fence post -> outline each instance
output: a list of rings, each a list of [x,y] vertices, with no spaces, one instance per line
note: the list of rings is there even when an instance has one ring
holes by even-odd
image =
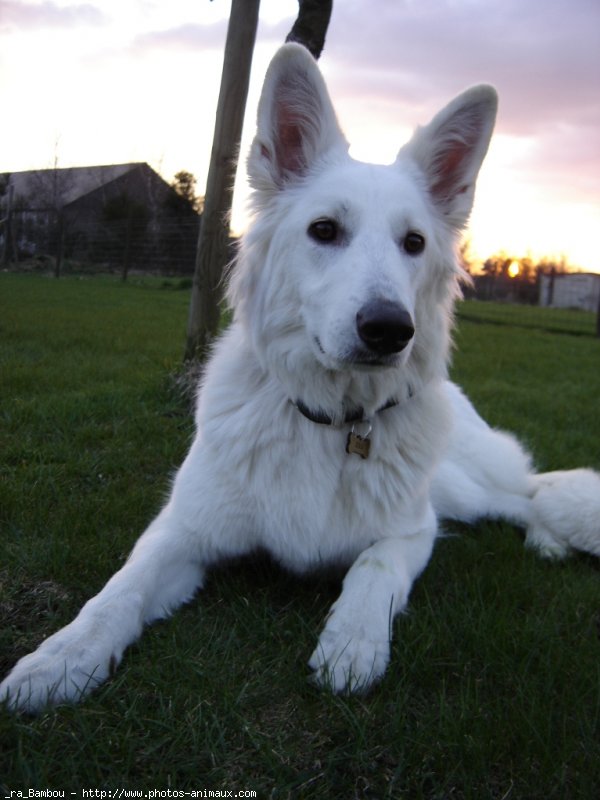
[[[126,283],[129,271],[130,270],[132,254],[132,240],[133,232],[132,228],[133,224],[133,212],[131,206],[127,213],[127,217],[124,224],[125,226],[125,241],[124,250],[122,256],[122,265],[121,280]]]
[[[552,306],[554,299],[554,292],[556,276],[556,268],[552,265],[549,276],[548,288],[547,297],[547,302],[548,308]]]
[[[3,255],[2,262],[4,268],[8,268],[10,248],[10,244],[12,237],[12,230],[11,226],[12,220],[12,209],[14,194],[14,186],[9,183],[7,190],[7,202],[6,215],[3,221],[4,223],[4,232]]]
[[[57,235],[55,261],[55,278],[60,278],[62,266],[64,247],[64,215],[62,209],[57,211],[57,218],[56,231]]]

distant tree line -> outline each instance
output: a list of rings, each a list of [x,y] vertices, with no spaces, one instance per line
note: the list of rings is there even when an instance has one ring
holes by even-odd
[[[557,275],[577,271],[564,256],[559,259],[545,257],[535,260],[528,256],[515,256],[503,251],[489,257],[480,265],[476,264],[470,252],[470,245],[468,241],[461,247],[460,256],[463,266],[471,276],[473,285],[466,290],[465,296],[483,300],[496,300],[532,304],[539,304],[540,275]]]

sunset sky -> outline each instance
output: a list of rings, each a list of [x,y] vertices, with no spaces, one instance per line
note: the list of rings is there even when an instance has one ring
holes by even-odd
[[[492,82],[501,94],[497,132],[480,179],[471,231],[474,254],[482,258],[502,250],[513,256],[566,256],[571,265],[600,273],[600,2],[596,0],[336,0],[321,64],[354,156],[368,161],[389,162],[418,123],[424,123],[452,97],[473,83]],[[228,0],[0,0],[0,172],[52,167],[56,158],[60,167],[146,161],[169,181],[180,168],[195,173],[202,194],[207,173],[229,7]],[[256,104],[267,63],[293,24],[297,11],[297,0],[263,0],[242,149],[246,150],[253,133]],[[237,184],[233,228],[243,230],[246,189],[242,176]]]

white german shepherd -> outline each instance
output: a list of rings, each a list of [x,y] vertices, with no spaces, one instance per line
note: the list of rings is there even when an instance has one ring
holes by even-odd
[[[488,148],[496,112],[496,93],[488,85],[472,88],[454,100],[404,146],[392,166],[374,166],[352,160],[322,78],[308,51],[291,43],[277,53],[266,76],[248,168],[253,190],[253,221],[244,241],[228,288],[235,321],[216,346],[202,383],[196,413],[197,433],[189,453],[174,480],[170,500],[137,543],[127,562],[69,624],[20,661],[0,686],[0,695],[11,708],[36,711],[48,703],[77,700],[104,681],[146,624],[167,615],[196,593],[207,569],[221,559],[265,548],[285,567],[301,572],[333,563],[350,564],[340,596],[328,616],[310,661],[315,680],[336,692],[364,690],[383,675],[390,656],[391,619],[405,607],[414,580],[428,564],[438,529],[437,516],[471,520],[483,515],[504,515],[530,528],[530,540],[551,554],[576,545],[600,554],[599,510],[600,478],[589,470],[534,477],[527,456],[513,438],[488,428],[458,389],[446,381],[452,310],[461,277],[454,246],[470,214],[478,171]]]

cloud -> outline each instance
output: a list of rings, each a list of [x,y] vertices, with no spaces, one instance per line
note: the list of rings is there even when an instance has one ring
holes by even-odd
[[[516,150],[523,155],[510,163],[511,170],[545,190],[597,202],[600,192],[600,105],[597,94],[600,81],[600,4],[595,0],[396,0],[382,0],[366,9],[365,0],[348,0],[335,4],[322,62],[334,95],[348,110],[362,108],[382,119],[382,124],[426,123],[434,112],[469,85],[489,81],[499,90],[500,104],[497,132],[502,136],[526,145]]]
[[[335,5],[324,60],[330,55],[339,69],[337,85],[349,94],[358,90],[388,93],[394,90],[400,101],[417,109],[438,104],[468,85],[479,82],[491,82],[499,88],[502,105],[501,124],[506,132],[521,134],[533,133],[558,116],[571,117],[589,115],[597,106],[597,88],[600,75],[600,5],[594,0],[474,0],[455,2],[435,0],[383,0],[366,12],[364,0],[347,0]]]
[[[67,28],[82,25],[97,25],[107,23],[107,18],[104,13],[94,6],[87,3],[63,7],[49,0],[39,3],[24,2],[20,0],[2,0],[2,14],[0,24],[0,30],[4,31],[41,29],[46,28]]]
[[[551,193],[559,193],[561,201],[576,200],[597,204],[600,194],[600,147],[598,143],[600,125],[587,126],[580,122],[557,121],[537,136],[535,147],[523,162],[514,165],[525,179],[529,179],[544,191]]]
[[[200,49],[217,49],[221,51],[224,45],[227,29],[227,20],[224,19],[208,25],[192,24],[186,24],[173,28],[156,31],[151,31],[137,36],[133,43],[133,51],[142,52],[159,50],[196,51]]]
[[[228,19],[223,19],[214,23],[208,24],[200,24],[190,23],[167,29],[146,32],[137,36],[133,44],[133,49],[138,51],[175,50],[196,52],[200,49],[217,49],[222,53],[227,33]],[[268,24],[261,20],[257,37],[257,44],[272,43],[276,45],[283,44],[286,35],[291,28],[292,22],[285,20],[276,24]]]

